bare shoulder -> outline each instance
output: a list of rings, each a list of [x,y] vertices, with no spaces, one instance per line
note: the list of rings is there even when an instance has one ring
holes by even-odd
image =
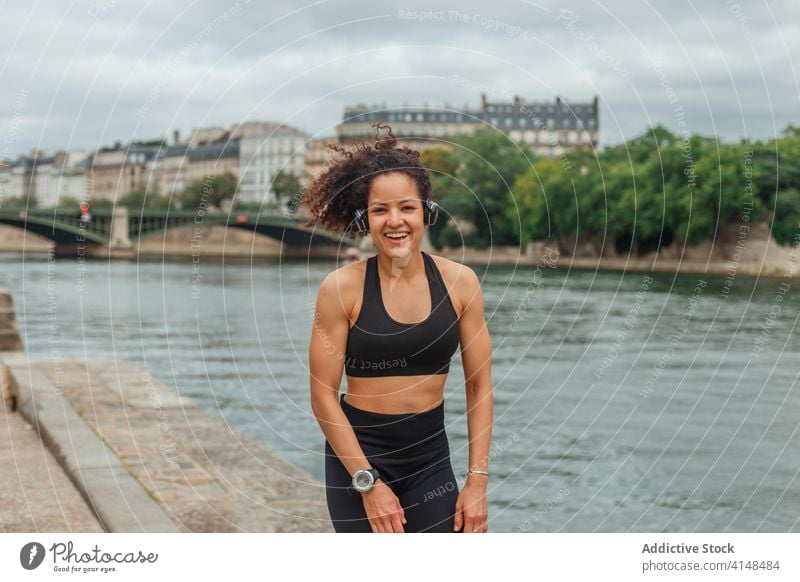
[[[444,257],[434,255],[430,255],[448,285],[449,288],[462,287],[466,286],[471,287],[479,283],[477,275],[471,267]]]
[[[366,270],[366,260],[361,260],[340,267],[326,275],[320,286],[319,293],[319,302],[325,302],[330,306],[336,305],[345,314],[349,315],[358,301],[360,301]]]
[[[463,312],[463,308],[471,302],[480,291],[480,282],[476,273],[471,267],[441,256],[430,255],[440,272],[459,315]]]

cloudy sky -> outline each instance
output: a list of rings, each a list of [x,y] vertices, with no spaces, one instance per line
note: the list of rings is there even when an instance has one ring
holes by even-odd
[[[13,158],[34,148],[92,149],[118,141],[171,136],[176,128],[185,137],[195,126],[228,125],[244,120],[282,121],[319,136],[331,136],[347,104],[427,105],[452,108],[479,105],[481,91],[498,101],[517,94],[529,100],[550,101],[558,94],[568,101],[600,100],[601,143],[612,144],[641,133],[649,124],[662,123],[674,130],[720,135],[725,141],[769,138],[790,123],[800,124],[800,20],[796,0],[708,0],[561,2],[542,0],[368,2],[336,0],[310,2],[202,1],[188,2],[109,0],[67,2],[45,1],[4,3],[0,32],[0,157]]]

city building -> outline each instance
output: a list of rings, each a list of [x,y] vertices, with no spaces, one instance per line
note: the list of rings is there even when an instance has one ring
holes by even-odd
[[[277,202],[271,185],[278,172],[291,173],[302,181],[305,177],[305,169],[306,153],[310,136],[306,133],[290,126],[280,125],[265,131],[246,132],[240,140],[239,173],[240,177],[239,194],[240,199],[245,202],[272,203]]]
[[[227,141],[228,133],[225,133],[222,142],[204,143],[193,148],[186,144],[175,145],[163,148],[149,164],[147,188],[151,194],[167,197],[182,194],[191,183],[204,181],[209,176],[230,173],[239,178],[239,141]]]
[[[305,186],[322,172],[332,157],[331,150],[325,146],[325,143],[337,144],[339,140],[335,137],[324,137],[309,139],[307,147],[305,161],[305,180],[303,184]]]
[[[88,169],[87,176],[87,194],[91,200],[108,200],[115,201],[133,191],[146,187],[151,180],[152,162],[164,148],[162,146],[133,144],[125,148],[102,149],[96,152]]]
[[[83,151],[73,151],[69,152],[61,150],[50,156],[38,157],[34,165],[34,190],[37,205],[41,207],[56,207],[62,198],[72,198],[80,200],[84,196],[86,189],[86,165],[89,159],[87,152]]]
[[[13,162],[4,160],[2,169],[0,169],[0,203],[5,205],[8,198],[19,198],[33,196],[35,199],[35,185],[34,181],[35,171],[34,163],[37,152],[33,152],[31,156],[19,156],[17,160]]]
[[[61,150],[49,153],[34,149],[29,156],[19,156],[15,162],[5,161],[0,168],[0,199],[32,197],[34,205],[45,207],[52,207],[57,205],[60,199],[67,197],[81,199],[86,189],[86,164],[89,158],[85,151],[73,151],[69,152]]]
[[[469,134],[482,125],[480,111],[470,111],[466,107],[458,109],[445,105],[439,108],[433,108],[426,105],[389,108],[384,104],[368,107],[365,103],[345,108],[344,121],[336,127],[336,134],[339,142],[360,141],[368,140],[376,137],[376,130],[371,124],[376,121],[385,121],[391,126],[393,134],[407,146],[419,150],[443,145],[452,136],[463,134]]]
[[[463,108],[418,106],[389,108],[384,104],[369,107],[363,104],[346,107],[343,122],[336,127],[337,138],[340,142],[368,140],[377,134],[371,122],[384,121],[391,125],[394,135],[410,147],[421,149],[440,146],[453,136],[472,133],[479,127],[486,127],[507,133],[511,139],[530,145],[539,155],[550,157],[560,155],[566,151],[597,148],[599,143],[598,97],[589,102],[567,102],[558,97],[553,101],[526,101],[517,95],[510,101],[490,101],[482,93],[480,107],[476,109]]]
[[[182,193],[188,184],[187,173],[187,153],[190,147],[186,144],[176,144],[161,149],[156,156],[148,162],[147,181],[147,193],[168,197]]]
[[[203,181],[209,176],[230,173],[239,179],[240,147],[240,141],[238,140],[225,141],[206,144],[187,150],[188,162],[186,177],[186,183],[189,184],[196,181]]]
[[[599,144],[598,97],[589,102],[568,103],[557,96],[554,102],[528,102],[517,96],[510,102],[489,102],[483,93],[481,111],[484,124],[507,133],[512,139],[529,145],[540,155],[547,157],[557,156],[567,151],[583,149],[596,149]]]

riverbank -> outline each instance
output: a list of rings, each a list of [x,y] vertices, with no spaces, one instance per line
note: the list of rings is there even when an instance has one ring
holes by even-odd
[[[751,225],[730,225],[724,229],[716,241],[705,241],[699,244],[683,246],[674,243],[657,251],[636,255],[616,252],[611,242],[603,246],[601,255],[589,245],[573,248],[564,248],[554,241],[529,243],[526,248],[497,246],[484,250],[459,248],[455,249],[445,248],[434,253],[462,263],[485,266],[550,267],[565,269],[579,269],[640,272],[687,273],[727,276],[744,275],[749,276],[800,277],[800,253],[796,247],[778,244],[771,235],[767,222]]]
[[[0,424],[3,428],[3,435],[0,439],[0,454],[4,460],[4,469],[0,473],[0,529],[3,533],[22,532],[78,532],[95,533],[104,531],[103,527],[50,450],[42,442],[34,427],[18,412],[13,411],[7,406],[8,401],[4,400],[0,412]]]
[[[4,409],[10,450],[5,458],[17,458],[17,472],[4,472],[5,489],[0,500],[0,516],[6,531],[221,532],[332,532],[322,483],[251,439],[245,438],[232,427],[125,360],[111,358],[51,360],[31,360],[23,352],[3,352],[0,360],[7,368],[19,412]],[[56,478],[42,479],[41,473],[47,468]]]
[[[600,252],[588,245],[570,248],[553,241],[530,242],[526,247],[494,246],[484,250],[465,247],[434,249],[427,237],[422,246],[424,251],[474,266],[504,266],[521,268],[543,266],[565,269],[686,273],[728,276],[734,275],[788,277],[800,277],[797,249],[776,243],[765,222],[751,225],[728,225],[716,240],[684,247],[674,243],[657,251],[639,255],[617,252],[611,243],[602,245]],[[216,225],[203,227],[199,236],[193,228],[173,229],[162,235],[151,236],[141,242],[136,250],[113,258],[156,261],[189,259],[198,263],[223,259],[234,261],[326,260],[338,258],[344,261],[348,248],[331,247],[309,259],[309,249],[290,248],[273,239],[243,230]],[[0,227],[0,251],[25,253],[37,258],[47,255],[49,244],[47,239],[9,227]],[[370,239],[359,245],[358,253],[361,259],[375,253],[375,248]]]
[[[230,426],[124,359],[105,358],[64,360],[55,365],[49,360],[29,360],[22,352],[0,354],[11,375],[20,412],[39,435],[38,449],[48,449],[94,513],[105,531],[146,532],[333,532],[326,506],[324,485],[303,471],[251,439],[247,439]],[[43,500],[41,506],[31,509],[33,522],[54,511],[59,498]],[[90,519],[76,522],[76,532],[93,525]],[[19,434],[11,442],[20,442]]]

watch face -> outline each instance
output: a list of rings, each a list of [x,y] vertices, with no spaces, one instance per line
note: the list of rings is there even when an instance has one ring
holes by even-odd
[[[359,470],[354,477],[354,486],[357,490],[361,491],[366,490],[370,488],[374,481],[372,474],[367,471],[363,470]]]

